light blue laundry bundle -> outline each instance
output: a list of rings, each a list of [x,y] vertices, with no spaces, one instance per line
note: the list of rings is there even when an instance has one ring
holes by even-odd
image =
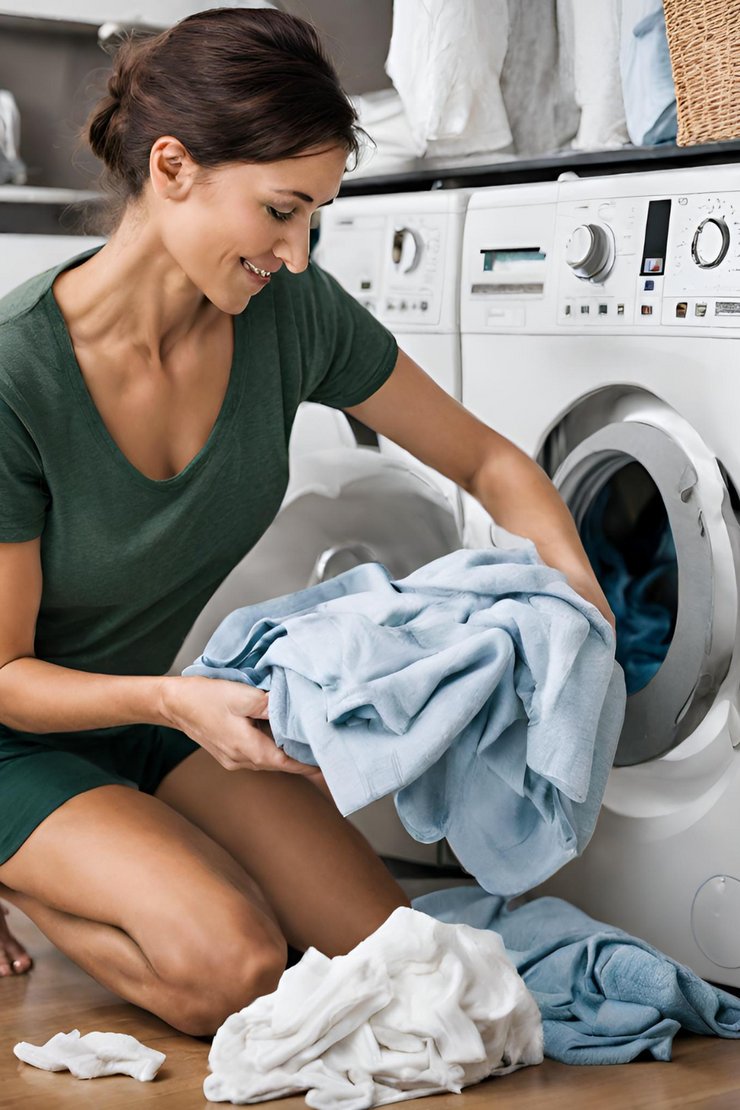
[[[677,104],[662,0],[622,0],[622,38],[620,54],[620,65],[627,127],[632,143],[639,146],[650,146],[668,142],[675,143],[677,135]]]
[[[552,897],[537,898],[509,912],[503,898],[493,897],[479,887],[469,886],[436,891],[412,900],[414,908],[447,923],[460,923],[497,932],[502,937],[507,953],[538,1004],[543,1021],[546,1056],[570,1064],[625,1064],[647,1050],[658,1060],[670,1061],[672,1040],[681,1027],[700,1034],[740,1038],[740,999],[701,980],[694,972],[624,931],[594,920],[568,902]]]
[[[571,589],[561,573],[543,564],[532,544],[518,550],[461,550],[437,559],[397,582],[380,563],[364,564],[301,592],[232,611],[214,632],[202,656],[181,673],[247,682],[269,692],[269,720],[276,743],[295,759],[320,767],[338,807],[345,816],[392,792],[402,824],[417,841],[434,842],[446,837],[461,863],[490,892],[509,896],[531,889],[584,849],[592,833],[623,721],[625,702],[623,673],[614,660],[614,636],[606,619]]]

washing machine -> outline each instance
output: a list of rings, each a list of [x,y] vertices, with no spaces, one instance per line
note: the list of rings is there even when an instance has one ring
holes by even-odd
[[[322,212],[320,236],[312,257],[393,333],[402,349],[457,401],[461,400],[461,368],[459,314],[459,279],[463,223],[469,188],[340,198]],[[448,499],[462,533],[477,504],[454,483],[388,439],[381,435],[377,436],[380,453],[402,461],[409,469],[434,483]]]
[[[740,173],[734,165],[614,176],[480,190],[470,198],[465,222],[461,290],[462,398],[467,408],[535,458],[551,477],[573,514],[587,551],[617,617],[618,657],[625,669],[628,693],[625,722],[595,833],[585,852],[535,892],[561,895],[598,918],[643,938],[709,980],[740,987],[740,748],[738,615],[740,424],[740,253]]]
[[[43,235],[2,233],[0,237],[0,298],[30,278],[90,248],[104,243],[105,239],[93,236],[71,235]]]

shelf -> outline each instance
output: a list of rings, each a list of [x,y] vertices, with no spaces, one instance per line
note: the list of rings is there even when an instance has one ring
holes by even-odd
[[[114,22],[136,27],[154,34],[166,29],[167,24],[149,23],[116,15],[115,7],[107,14],[96,9],[92,4],[88,15],[69,16],[68,11],[45,10],[40,14],[30,14],[26,11],[13,10],[5,8],[0,9],[0,26],[5,30],[16,30],[39,33],[79,34],[97,37],[99,27],[109,22]]]
[[[480,187],[557,179],[561,173],[570,171],[582,176],[590,176],[718,164],[737,161],[740,154],[740,139],[696,146],[680,147],[670,144],[642,148],[629,146],[592,152],[566,151],[536,158],[517,158],[510,155],[492,156],[490,161],[475,163],[472,157],[457,161],[450,159],[413,159],[401,164],[393,173],[352,177],[351,173],[345,176],[339,196],[349,196],[391,192],[420,191],[435,188]]]
[[[62,205],[102,199],[102,195],[94,191],[46,187],[3,185],[0,188],[0,203]]]

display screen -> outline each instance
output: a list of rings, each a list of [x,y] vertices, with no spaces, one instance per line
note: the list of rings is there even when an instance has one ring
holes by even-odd
[[[641,275],[664,275],[671,205],[671,199],[650,201],[648,209]]]
[[[519,268],[517,264],[544,262],[547,255],[536,248],[515,248],[513,249],[490,249],[480,250],[483,257],[483,270],[489,272],[504,268]]]

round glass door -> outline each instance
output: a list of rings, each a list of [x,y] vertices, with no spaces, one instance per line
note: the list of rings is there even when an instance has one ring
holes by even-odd
[[[694,730],[709,709],[728,670],[736,640],[738,588],[734,553],[740,549],[740,529],[733,510],[731,491],[716,459],[686,420],[652,394],[632,388],[610,387],[586,396],[565,414],[545,439],[537,459],[552,478],[572,512],[590,560],[615,615],[617,626],[617,658],[624,670],[628,696],[626,716],[615,765],[629,765],[655,758],[671,750]]]

